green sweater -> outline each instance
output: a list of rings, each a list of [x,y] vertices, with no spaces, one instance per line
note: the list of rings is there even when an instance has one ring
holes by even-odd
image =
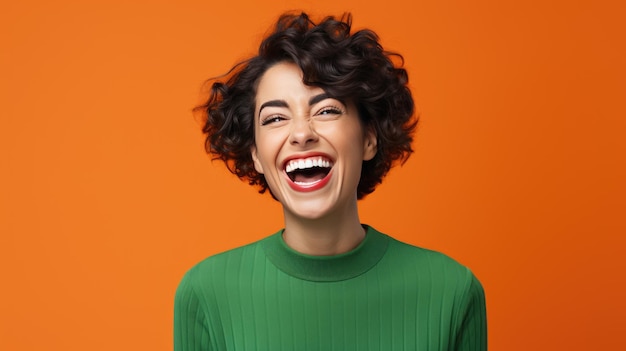
[[[174,338],[174,351],[225,350],[287,350],[291,351],[312,350],[364,351],[373,350],[487,350],[484,292],[479,282],[469,270],[443,254],[407,245],[369,227],[365,239],[355,250],[336,256],[308,256],[290,249],[282,239],[282,231],[257,242],[207,258],[188,271],[180,283],[175,297]]]

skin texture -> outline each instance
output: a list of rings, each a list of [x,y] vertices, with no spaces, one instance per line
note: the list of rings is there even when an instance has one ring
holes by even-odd
[[[264,175],[273,193],[283,206],[285,225],[284,237],[287,244],[297,251],[317,255],[330,255],[345,252],[357,246],[365,235],[358,216],[356,190],[359,180],[363,161],[372,159],[376,153],[376,135],[363,127],[353,103],[340,101],[324,95],[322,88],[303,85],[300,67],[284,61],[269,68],[259,81],[255,105],[255,144],[251,150],[256,170]],[[304,188],[292,185],[284,170],[285,162],[293,158],[302,158],[308,156],[321,156],[332,161],[333,165],[327,179],[312,188]]]

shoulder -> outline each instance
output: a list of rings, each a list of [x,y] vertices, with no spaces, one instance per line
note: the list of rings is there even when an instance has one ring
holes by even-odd
[[[452,289],[462,294],[468,293],[471,290],[482,289],[480,283],[471,270],[467,267],[444,253],[412,245],[390,237],[388,251],[384,259],[386,264],[394,270],[402,271],[405,276],[414,276],[421,280],[423,283],[427,281],[436,286],[446,289]]]
[[[261,262],[265,261],[265,257],[261,243],[268,238],[265,238],[254,242],[207,257],[190,268],[183,277],[178,289],[191,289],[199,291],[206,291],[208,286],[218,286],[244,274],[252,274],[252,272]]]
[[[388,274],[402,277],[404,283],[436,299],[441,303],[460,314],[474,313],[469,311],[475,309],[475,313],[484,313],[484,303],[485,299],[483,287],[480,282],[470,269],[444,253],[439,252],[411,245],[392,238],[389,241],[389,248],[385,257],[385,264]]]
[[[440,268],[455,271],[464,271],[468,268],[444,253],[417,246],[400,241],[390,236],[389,251],[394,257],[406,263],[412,263],[422,265],[426,265],[434,268]]]

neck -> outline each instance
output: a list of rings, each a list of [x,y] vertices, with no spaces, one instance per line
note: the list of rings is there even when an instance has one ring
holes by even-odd
[[[286,244],[294,250],[305,254],[317,256],[326,256],[335,255],[347,252],[357,247],[365,237],[365,230],[362,226],[359,219],[356,203],[347,210],[341,212],[337,211],[322,218],[310,219],[298,217],[285,211],[285,229],[283,233],[283,238]]]

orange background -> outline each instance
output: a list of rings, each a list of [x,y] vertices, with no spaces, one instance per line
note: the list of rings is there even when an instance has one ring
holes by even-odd
[[[179,280],[187,269],[206,256],[264,237],[282,226],[280,207],[268,196],[259,195],[204,155],[202,136],[190,110],[200,100],[202,80],[225,72],[233,63],[248,56],[279,13],[287,9],[305,9],[317,14],[353,12],[355,28],[370,27],[381,36],[384,47],[404,54],[414,94],[422,118],[413,156],[404,167],[393,170],[382,187],[361,203],[361,220],[402,240],[447,253],[473,269],[487,290],[490,350],[619,350],[626,327],[625,255],[626,163],[626,73],[624,8],[621,1],[440,1],[435,0],[386,2],[321,0],[317,1],[79,1],[6,1],[0,15],[0,350],[171,350],[173,296]]]

